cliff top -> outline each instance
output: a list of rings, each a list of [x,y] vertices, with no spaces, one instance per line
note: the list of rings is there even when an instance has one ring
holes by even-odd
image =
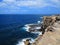
[[[60,45],[60,16],[44,16],[43,21],[43,27],[45,28],[45,32],[44,32],[43,36],[38,36],[38,38],[37,38],[35,43],[32,45]],[[43,31],[43,30],[42,29],[42,31]]]
[[[39,37],[38,36],[36,43],[35,41],[36,45],[60,45],[60,22],[56,22],[53,27],[54,28],[54,32],[49,32],[51,31],[45,32],[45,34],[41,37],[43,38]],[[39,39],[40,38],[42,39]]]
[[[43,34],[37,37],[35,42],[30,45],[60,45],[60,15],[56,16],[44,16],[43,19],[43,23],[41,29],[42,33]]]

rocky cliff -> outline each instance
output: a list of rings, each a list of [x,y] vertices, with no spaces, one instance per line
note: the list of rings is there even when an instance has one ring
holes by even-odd
[[[45,33],[41,36],[40,36],[36,39],[37,41],[36,40],[35,45],[60,45],[60,15],[56,16],[44,16],[43,21],[43,26],[42,26],[44,30],[41,31]]]
[[[43,18],[43,22],[40,30],[42,31],[42,35],[41,35],[37,37],[35,42],[29,45],[60,45],[60,15],[56,15],[54,16],[44,16]]]
[[[43,19],[43,23],[40,30],[42,31],[42,35],[43,33],[44,35],[45,31],[54,31],[52,27],[56,21],[57,22],[60,21],[60,15],[56,16],[44,16]]]

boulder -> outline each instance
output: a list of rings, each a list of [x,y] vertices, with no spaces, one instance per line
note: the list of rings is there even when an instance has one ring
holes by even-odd
[[[29,41],[31,39],[26,39],[26,41],[24,41],[25,45],[31,45]]]

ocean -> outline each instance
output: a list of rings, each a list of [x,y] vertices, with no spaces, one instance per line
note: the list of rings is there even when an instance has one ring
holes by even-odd
[[[0,45],[19,45],[23,45],[23,43],[21,41],[26,38],[30,38],[35,39],[37,36],[38,35],[33,33],[27,32],[24,28],[23,30],[24,25],[33,23],[37,23],[37,21],[43,22],[42,21],[42,17],[45,15],[18,15],[14,14],[16,15],[11,14],[11,15],[6,14],[4,15],[0,15]],[[21,44],[21,43],[22,43],[22,44]]]

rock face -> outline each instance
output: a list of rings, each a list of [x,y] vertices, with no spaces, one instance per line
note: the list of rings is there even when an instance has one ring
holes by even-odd
[[[43,21],[42,28],[41,28],[43,33],[42,37],[40,36],[38,36],[37,41],[36,40],[35,45],[60,45],[60,16],[44,16]]]
[[[41,37],[41,35],[37,40],[39,41],[34,42],[38,45],[60,45],[60,21],[57,22],[56,21],[52,27],[55,31],[51,32],[49,31],[44,33],[44,36],[43,34],[42,38]],[[39,38],[40,38],[41,38],[40,40]]]
[[[54,24],[55,21],[56,23],[56,16],[51,16],[53,17],[49,16],[49,18],[47,15],[45,18],[44,16],[43,22],[43,26],[46,27],[47,27]]]
[[[28,40],[24,41],[25,45],[30,45],[30,44],[29,40],[31,39],[26,39]]]
[[[37,38],[35,42],[36,43],[30,44],[28,40],[24,43],[27,45],[60,45],[60,15],[55,15],[57,16],[44,16],[43,19],[43,23],[40,30],[42,31],[42,35]]]
[[[60,16],[57,16],[56,19],[58,22],[60,20]]]
[[[42,33],[43,35],[45,31],[53,31],[52,25],[56,22],[60,20],[60,15],[58,16],[44,16],[43,19],[43,23],[41,27]]]

